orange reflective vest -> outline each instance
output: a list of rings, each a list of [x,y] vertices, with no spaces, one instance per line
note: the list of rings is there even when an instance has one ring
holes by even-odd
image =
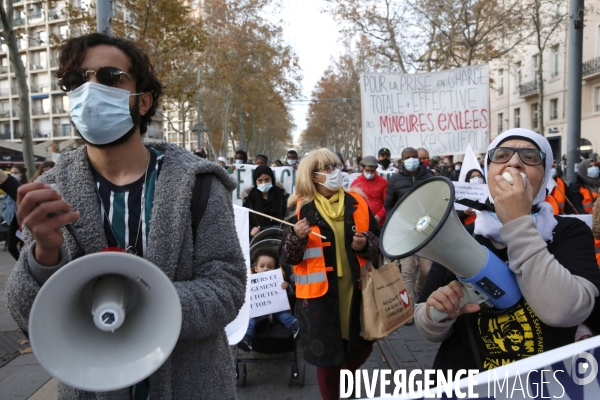
[[[556,198],[552,195],[547,195],[545,201],[551,205],[553,210],[554,215],[559,215],[560,209],[559,210],[559,205],[556,200]]]
[[[564,214],[565,210],[565,198],[566,192],[564,180],[560,178],[555,179],[557,186],[553,190],[551,195],[556,201],[560,214]]]
[[[597,199],[598,195],[598,194],[583,186],[581,186],[579,190],[583,197],[582,203],[582,207],[586,213],[591,214],[593,214],[593,204],[596,199]]]
[[[595,249],[596,261],[597,259],[597,264],[600,268],[600,240],[596,239],[594,239]]]
[[[331,246],[331,242],[324,242],[322,238],[309,233],[303,261],[299,264],[294,266],[294,275],[296,287],[296,298],[307,299],[317,298],[326,294],[328,290],[328,281],[326,273],[334,271],[334,266],[326,266],[323,248]],[[353,213],[353,217],[356,228],[356,232],[365,232],[369,230],[369,209],[365,200],[359,195],[355,193],[348,193],[358,202],[358,209]],[[297,202],[297,217],[300,221],[301,200]],[[361,257],[357,255],[360,267],[364,266],[367,260]],[[321,234],[319,226],[312,225],[311,228],[313,232]],[[344,246],[344,243],[337,244]]]

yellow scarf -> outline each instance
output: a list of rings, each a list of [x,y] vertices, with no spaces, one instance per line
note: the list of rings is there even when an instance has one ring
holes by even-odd
[[[319,213],[325,220],[333,230],[335,239],[337,272],[338,277],[343,277],[343,260],[347,259],[347,257],[343,257],[342,252],[345,252],[344,224],[334,223],[334,221],[343,221],[344,217],[345,192],[341,187],[338,192],[328,199],[317,192],[315,194],[314,203]],[[337,210],[335,210],[333,206],[337,206]]]

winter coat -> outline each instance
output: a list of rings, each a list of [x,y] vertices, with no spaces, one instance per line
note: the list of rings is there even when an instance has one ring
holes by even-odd
[[[259,191],[254,187],[249,187],[243,190],[240,196],[244,207],[267,214],[278,219],[284,219],[287,215],[287,201],[289,196],[280,182],[275,182],[273,187],[269,190],[269,197],[273,196],[277,203],[271,205],[270,210],[278,210],[275,212],[267,212],[254,204],[253,203],[253,196],[250,195],[253,190]],[[281,226],[279,222],[261,216],[253,213],[249,213],[249,227],[251,232],[254,227],[260,226],[262,230],[274,226]]]
[[[571,183],[568,187],[567,192],[567,196],[575,208],[575,211],[570,204],[567,204],[565,214],[572,214],[576,213],[583,214],[589,214],[585,210],[583,204],[584,199],[584,195],[589,199],[595,200],[594,194],[597,195],[597,191],[592,188],[581,181],[578,176],[577,181]],[[596,203],[594,200],[594,204]]]
[[[352,240],[356,227],[352,216],[359,204],[351,195],[346,194],[344,215],[345,227],[345,248],[352,272],[353,286],[353,296],[351,302],[349,340],[347,347],[344,346],[340,321],[337,268],[336,255],[336,245],[333,230],[319,214],[313,201],[303,206],[300,215],[300,219],[306,218],[309,224],[320,228],[321,233],[331,245],[323,248],[325,265],[333,267],[332,271],[327,272],[328,290],[324,296],[311,299],[297,299],[295,308],[297,317],[300,322],[300,344],[305,360],[310,364],[323,367],[342,366],[345,362],[345,357],[347,353],[367,346],[371,343],[361,338],[360,310],[362,302],[362,295],[359,287],[360,269],[356,253],[351,247]],[[294,265],[299,264],[303,258],[308,239],[301,240],[297,238],[292,228],[287,226],[282,243],[282,262]],[[370,219],[367,246],[361,256],[368,259],[376,258],[379,254],[379,227],[373,215],[369,212]],[[292,206],[289,211],[292,216],[287,220],[294,224],[298,221],[296,207]]]
[[[363,191],[366,196],[369,207],[372,213],[380,218],[379,226],[383,226],[386,218],[386,210],[384,206],[384,201],[386,197],[387,185],[387,180],[376,173],[374,177],[370,180],[366,179],[362,172],[359,177],[352,182],[351,187],[357,187]]]
[[[154,147],[164,154],[164,161],[156,184],[146,258],[160,268],[173,282],[181,302],[182,324],[179,340],[167,361],[149,378],[151,399],[236,399],[234,366],[224,327],[235,318],[245,299],[246,269],[243,255],[237,239],[230,193],[237,186],[225,169],[217,164],[200,158],[171,143],[150,143],[148,147]],[[75,150],[62,154],[56,166],[41,177],[44,182],[55,183],[66,201],[81,214],[80,218],[71,224],[76,239],[63,227],[64,244],[61,248],[62,260],[59,266],[86,254],[96,253],[107,246],[105,234],[93,177],[85,145]],[[30,273],[37,263],[32,252],[34,241],[30,231],[24,229],[25,246],[7,283],[6,293],[8,309],[20,328],[27,332],[30,309],[41,285]],[[198,227],[195,244],[192,237],[190,202],[197,173],[209,173],[213,176],[208,204]],[[58,391],[59,399],[130,399],[130,389],[100,393],[84,392],[59,383]]]
[[[419,183],[434,176],[434,174],[431,170],[427,169],[423,163],[420,163],[417,171],[417,174],[413,177],[403,166],[398,173],[389,178],[388,183],[386,197],[384,204],[387,213],[389,214],[398,201],[415,186]]]

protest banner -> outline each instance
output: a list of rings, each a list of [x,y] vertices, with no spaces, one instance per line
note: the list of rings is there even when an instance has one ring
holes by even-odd
[[[477,201],[481,203],[485,203],[489,195],[489,190],[487,184],[478,184],[462,182],[452,182],[454,186],[455,190],[455,199],[459,199],[463,198]],[[456,210],[466,210],[468,207],[462,205],[454,202],[454,206]]]
[[[248,326],[250,315],[249,297],[250,273],[249,228],[249,213],[247,209],[234,205],[234,213],[236,230],[239,242],[245,259],[245,263],[247,270],[247,277],[245,302],[235,319],[227,325],[225,329],[228,339],[230,345],[235,345],[241,341],[245,334]]]
[[[250,305],[250,318],[254,318],[265,315],[271,314],[276,312],[289,310],[290,308],[286,290],[281,288],[283,277],[281,268],[275,270],[253,274],[250,279],[249,297]]]
[[[482,153],[486,151],[490,141],[489,84],[489,73],[487,65],[475,65],[462,68],[419,74],[389,74],[367,73],[361,74],[360,79],[362,126],[362,150],[365,155],[375,155],[381,147],[390,148],[392,158],[400,158],[402,150],[407,147],[426,148],[431,155],[440,155],[463,154],[470,142],[475,152]]]

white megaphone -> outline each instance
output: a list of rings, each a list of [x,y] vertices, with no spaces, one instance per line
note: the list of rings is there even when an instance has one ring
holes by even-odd
[[[491,306],[501,309],[509,308],[518,302],[522,296],[514,275],[505,262],[475,240],[464,228],[459,219],[453,206],[455,195],[454,186],[449,179],[442,177],[434,177],[418,184],[400,200],[388,215],[381,234],[380,246],[383,254],[391,259],[401,259],[414,254],[437,262],[456,274],[463,287],[464,297],[461,307],[468,303],[480,304],[486,302]],[[431,319],[437,322],[449,316],[431,307],[429,311]]]
[[[131,386],[145,379],[158,369],[170,355],[178,339],[181,327],[182,315],[179,297],[174,286],[166,275],[156,266],[143,258],[120,252],[104,252],[85,256],[68,263],[53,275],[42,287],[33,304],[29,319],[29,337],[35,355],[44,369],[61,382],[78,389],[92,392],[117,390]]]

